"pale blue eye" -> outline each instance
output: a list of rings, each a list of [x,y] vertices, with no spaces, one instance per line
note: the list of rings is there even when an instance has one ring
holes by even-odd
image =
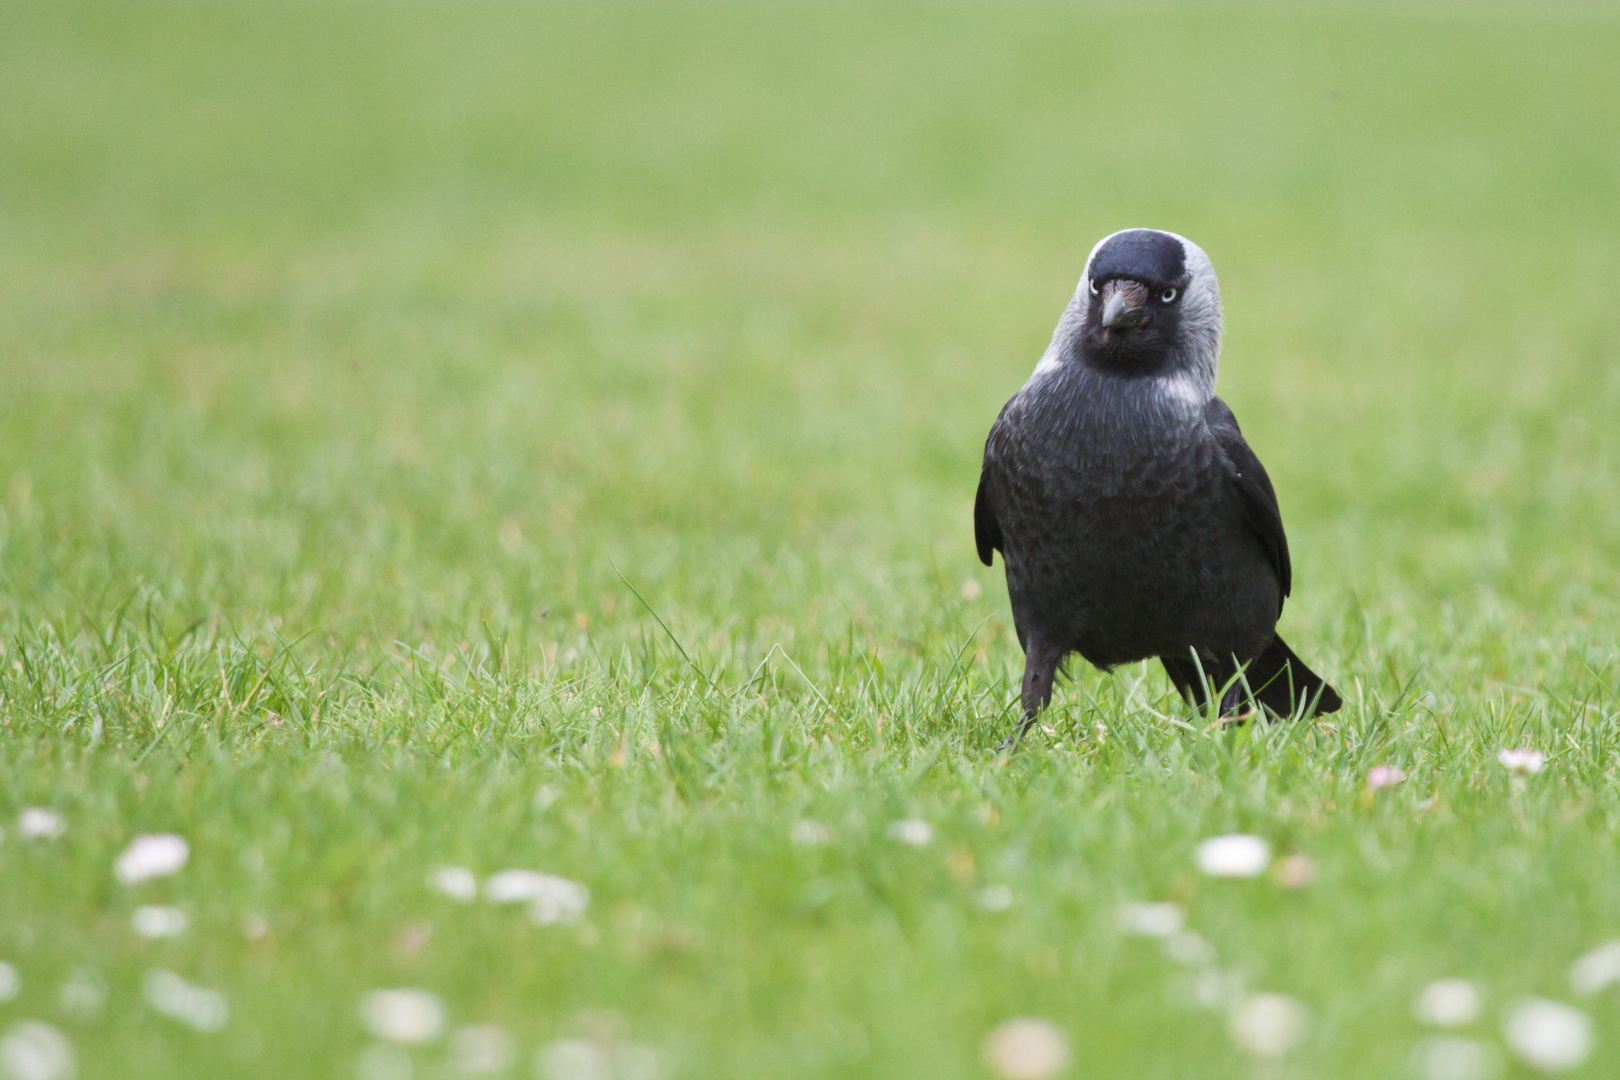
[[[1178,294],[1178,290],[1174,288],[1168,288],[1161,293],[1160,298],[1164,303],[1170,303],[1174,301]]]

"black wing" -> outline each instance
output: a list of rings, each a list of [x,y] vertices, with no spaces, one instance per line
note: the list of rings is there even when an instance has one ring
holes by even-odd
[[[1262,464],[1246,442],[1230,409],[1218,398],[1212,398],[1205,410],[1205,418],[1225,456],[1230,484],[1240,497],[1246,522],[1259,539],[1273,566],[1284,598],[1291,593],[1291,564],[1287,542],[1274,489]]]
[[[974,527],[978,556],[985,566],[993,566],[993,550],[1003,550],[1003,538],[1000,526],[995,514],[990,493],[987,489],[991,481],[989,463],[982,468],[974,506]]]

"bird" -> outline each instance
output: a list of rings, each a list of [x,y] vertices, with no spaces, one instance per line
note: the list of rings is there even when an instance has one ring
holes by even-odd
[[[1227,405],[1214,392],[1224,328],[1218,281],[1205,250],[1174,232],[1136,228],[1112,233],[1094,246],[1078,286],[1030,378],[1003,408],[988,433],[974,509],[976,551],[986,567],[1001,552],[1014,625],[1026,658],[1021,690],[1022,724],[1001,749],[1015,748],[1050,700],[1056,675],[1074,653],[1101,670],[1157,657],[1185,702],[1204,713],[1215,702],[1222,722],[1247,720],[1258,705],[1279,717],[1302,717],[1339,710],[1339,693],[1296,655],[1275,631],[1293,580],[1290,555],[1274,487]]]

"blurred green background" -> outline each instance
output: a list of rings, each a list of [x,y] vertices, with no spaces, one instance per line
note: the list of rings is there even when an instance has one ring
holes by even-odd
[[[1299,1075],[1385,1076],[1407,1067],[1412,989],[1470,962],[1498,996],[1563,992],[1562,965],[1620,925],[1614,780],[1620,568],[1620,323],[1620,19],[1609,9],[1528,4],[1391,6],[920,4],[5,2],[0,11],[0,810],[56,805],[71,824],[56,846],[0,845],[0,953],[23,977],[0,1017],[55,1016],[91,1075],[353,1075],[359,993],[390,981],[433,985],[457,1019],[495,1016],[529,1054],[589,1010],[614,1010],[686,1076],[979,1075],[978,1038],[1004,1015],[1037,1010],[1071,1032],[1079,1075],[1249,1075],[1217,1018],[1186,1022],[1112,934],[1120,897],[1178,898],[1314,1010]],[[974,562],[969,513],[985,431],[1036,361],[1096,239],[1137,224],[1180,231],[1207,249],[1220,276],[1229,327],[1220,387],[1277,484],[1297,574],[1282,630],[1352,701],[1343,718],[1308,732],[1189,732],[1156,669],[1076,673],[1043,740],[1003,771],[993,764],[1021,664],[999,577]],[[439,916],[426,951],[397,946],[424,906],[427,866],[547,867],[591,883],[601,945],[555,940],[491,915]],[[1200,834],[1272,824],[1324,869],[1287,932],[1280,893],[1202,895],[1186,855]],[[135,943],[110,860],[135,831],[186,832],[195,855],[177,885],[194,925],[177,943]],[[142,1010],[139,974],[161,960],[231,996],[234,1035],[196,1036]],[[941,860],[964,847],[1014,885],[1024,902],[989,926]],[[104,1017],[77,1027],[56,1016],[56,983],[88,964],[112,982]],[[882,829],[903,813],[953,823],[911,872]],[[1493,751],[1527,741],[1556,761],[1531,793],[1508,789]],[[1399,760],[1412,776],[1389,813],[1356,800],[1362,770]],[[806,855],[787,843],[803,815],[839,823],[848,845]],[[670,967],[625,905],[684,922]],[[818,880],[847,884],[842,915],[802,899]],[[614,568],[658,611],[703,673],[689,667]],[[250,913],[278,928],[274,949],[239,932]],[[1609,1003],[1593,1014],[1611,1049],[1620,1024]]]

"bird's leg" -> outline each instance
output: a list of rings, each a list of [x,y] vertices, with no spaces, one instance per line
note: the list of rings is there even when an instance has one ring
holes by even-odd
[[[1219,695],[1219,706],[1211,728],[1221,726],[1227,716],[1235,712],[1242,699],[1242,686],[1238,682],[1227,688],[1228,670],[1213,654],[1192,649],[1184,656],[1161,656],[1161,661],[1182,697],[1198,716],[1208,719],[1210,707]]]
[[[1206,712],[1208,705],[1209,689],[1198,664],[1194,662],[1189,652],[1188,656],[1167,655],[1160,658],[1163,665],[1173,684],[1186,703],[1198,714]]]
[[[1255,710],[1250,700],[1249,689],[1243,677],[1244,665],[1237,662],[1234,657],[1232,670],[1236,673],[1227,677],[1231,681],[1222,696],[1219,712],[1219,721],[1224,725],[1240,726],[1255,716]]]
[[[1016,749],[1027,732],[1034,724],[1040,710],[1050,703],[1055,676],[1064,651],[1050,646],[1031,636],[1026,644],[1026,663],[1022,686],[1023,719],[1018,731],[997,748],[999,753],[1009,753]]]
[[[1241,723],[1252,715],[1252,710],[1247,709],[1247,697],[1245,689],[1240,680],[1229,685],[1222,697],[1219,714],[1222,720]]]

